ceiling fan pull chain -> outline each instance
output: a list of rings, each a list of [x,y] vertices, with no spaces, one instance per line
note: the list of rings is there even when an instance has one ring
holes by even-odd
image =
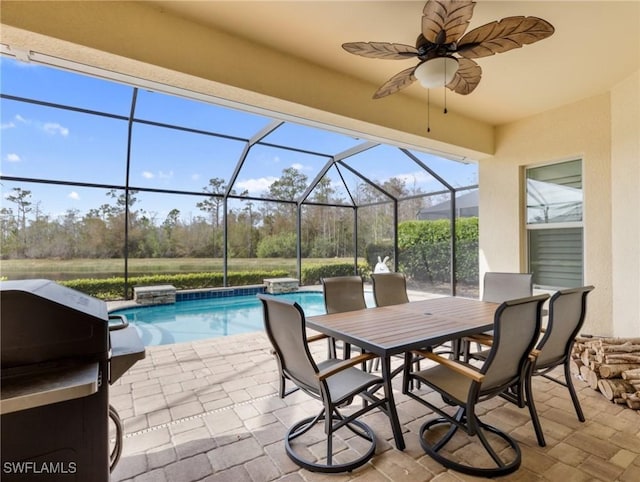
[[[444,114],[447,114],[448,112],[446,104],[447,98],[447,89],[445,86],[444,91]]]
[[[447,114],[447,106],[446,102],[447,98],[447,89],[446,84],[447,86],[447,65],[445,62],[444,67],[444,76],[443,80],[444,92],[444,114]]]
[[[427,131],[429,134],[430,130],[430,89],[427,89]]]

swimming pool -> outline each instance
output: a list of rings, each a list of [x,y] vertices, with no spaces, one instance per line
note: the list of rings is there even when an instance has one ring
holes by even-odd
[[[135,326],[145,346],[171,344],[258,331],[263,331],[263,321],[262,306],[255,295],[249,295],[184,301],[178,301],[174,304],[136,307],[114,310],[111,314],[125,315],[130,324]],[[303,291],[278,295],[284,298],[296,301],[303,307],[306,317],[325,313],[323,292]],[[374,306],[371,293],[366,293],[365,297],[368,306]]]

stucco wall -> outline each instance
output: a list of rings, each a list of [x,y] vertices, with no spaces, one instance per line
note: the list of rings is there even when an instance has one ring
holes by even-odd
[[[523,171],[526,166],[581,158],[583,162],[585,264],[584,270],[585,284],[594,284],[597,288],[590,296],[587,320],[583,331],[595,334],[615,335],[612,319],[611,164],[611,103],[609,94],[603,94],[496,129],[496,155],[479,161],[480,202],[480,273],[487,271],[526,271],[526,238],[524,230],[523,185]]]
[[[640,108],[640,71],[616,86],[612,91],[611,101],[612,107],[612,232],[613,306],[613,317],[614,331],[620,336],[640,337]]]

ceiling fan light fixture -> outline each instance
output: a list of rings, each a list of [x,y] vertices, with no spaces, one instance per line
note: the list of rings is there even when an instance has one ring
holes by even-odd
[[[445,86],[451,82],[457,71],[459,66],[456,58],[449,56],[443,56],[430,59],[418,65],[414,72],[415,78],[419,81],[421,85],[427,89],[441,87]]]

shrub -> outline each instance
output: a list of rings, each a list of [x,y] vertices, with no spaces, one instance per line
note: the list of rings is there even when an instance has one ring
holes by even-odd
[[[260,240],[257,249],[257,258],[296,258],[297,254],[297,238],[295,233],[282,233],[282,234],[267,236]]]
[[[172,274],[163,274],[132,277],[128,279],[130,291],[127,298],[132,298],[134,286],[144,286],[170,284],[179,290],[222,287],[224,282],[222,272],[206,272],[204,273]],[[63,285],[104,300],[123,299],[125,285],[123,276],[103,279],[78,279],[59,282]],[[289,273],[285,270],[274,270],[270,271],[232,272],[227,273],[227,285],[232,286],[243,286],[263,283],[263,279],[267,278],[288,277]]]
[[[450,220],[445,219],[429,221],[408,221],[400,223],[398,227],[398,245],[401,270],[407,275],[419,281],[426,281],[431,283],[448,282],[450,275]],[[478,217],[473,217],[456,219],[456,230],[457,280],[466,282],[478,283]]]
[[[316,264],[304,266],[302,270],[301,283],[304,285],[308,285],[319,284],[324,277],[344,276],[353,275],[354,273],[354,265],[351,263],[340,263],[336,264]],[[357,266],[357,273],[366,278],[370,275],[371,269],[366,262],[359,262]]]

